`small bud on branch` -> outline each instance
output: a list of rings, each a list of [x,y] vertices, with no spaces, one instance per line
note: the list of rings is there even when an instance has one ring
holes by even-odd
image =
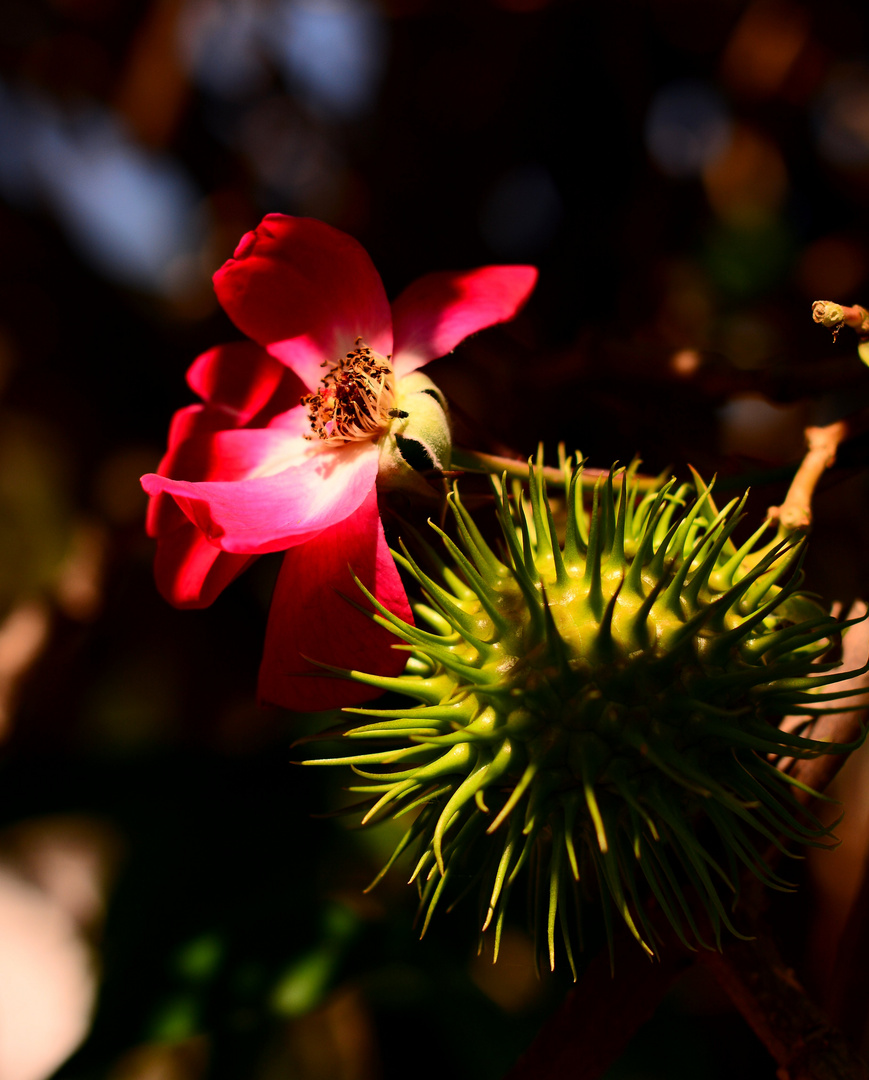
[[[814,301],[812,308],[813,321],[837,333],[842,325],[847,325],[861,335],[869,334],[869,311],[860,305],[848,306],[829,301]]]

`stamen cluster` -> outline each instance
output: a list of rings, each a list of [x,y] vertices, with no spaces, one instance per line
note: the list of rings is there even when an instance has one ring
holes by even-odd
[[[643,494],[629,469],[595,485],[590,510],[583,503],[582,469],[566,464],[566,524],[558,530],[542,476],[532,469],[529,494],[494,485],[502,544],[492,548],[455,492],[449,497],[459,542],[438,529],[451,561],[423,546],[430,573],[406,550],[396,556],[426,597],[414,612],[429,629],[408,626],[379,606],[376,621],[391,628],[411,652],[406,671],[399,679],[352,673],[361,682],[404,693],[418,704],[386,710],[353,709],[374,719],[333,736],[373,744],[372,751],[311,763],[349,765],[365,783],[351,787],[369,803],[362,823],[408,815],[412,821],[383,873],[405,849],[417,847],[412,879],[419,885],[424,932],[442,896],[479,884],[482,930],[494,924],[496,955],[509,894],[524,867],[536,875],[534,927],[547,937],[550,964],[554,965],[556,921],[571,963],[582,899],[599,893],[609,936],[614,910],[646,951],[657,954],[662,941],[646,910],[650,893],[685,945],[719,943],[722,926],[737,934],[721,893],[735,893],[744,867],[772,889],[790,889],[759,850],[773,845],[787,855],[785,841],[826,847],[831,833],[793,795],[800,784],[775,767],[777,761],[853,749],[811,739],[811,725],[842,693],[828,687],[846,678],[826,658],[843,627],[801,589],[804,538],[778,535],[765,542],[766,524],[738,547],[733,540],[746,497],[717,510],[706,484],[661,483]],[[797,718],[785,731],[779,725],[785,716]]]
[[[311,428],[318,439],[338,443],[357,441],[376,437],[387,426],[394,399],[393,376],[390,361],[377,355],[358,337],[354,349],[346,354],[324,377],[316,393],[305,395],[300,403],[308,408]]]

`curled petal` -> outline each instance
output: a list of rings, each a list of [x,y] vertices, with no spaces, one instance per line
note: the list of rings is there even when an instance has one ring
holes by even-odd
[[[175,457],[187,438],[199,432],[214,431],[221,427],[220,415],[200,405],[193,405],[180,410],[175,413],[170,424],[167,450],[157,467],[158,474],[171,474]],[[154,537],[179,527],[184,518],[174,501],[164,494],[160,493],[150,498],[146,515],[146,531],[149,536]]]
[[[534,287],[538,274],[533,266],[487,266],[466,272],[443,272],[426,275],[411,284],[393,303],[395,372],[400,377],[451,351],[467,336],[487,327],[513,318],[525,303]]]
[[[354,574],[384,606],[407,622],[413,621],[406,595],[385,539],[377,508],[376,492],[372,489],[355,513],[313,539],[286,552],[271,605],[259,682],[260,701],[300,711],[314,711],[360,703],[381,693],[377,689],[323,675],[306,657],[336,666],[384,675],[397,675],[403,670],[407,654],[392,647],[397,639],[358,610],[344,597],[366,604],[354,580]]]
[[[373,442],[318,449],[304,461],[275,474],[236,481],[193,482],[172,480],[156,474],[148,474],[140,481],[148,494],[169,493],[191,522],[198,526],[209,541],[225,551],[250,555],[281,550],[304,542],[323,530],[343,520],[357,509],[374,486],[378,467],[378,448]]]
[[[392,353],[391,314],[381,279],[365,250],[352,238],[320,221],[271,213],[241,240],[233,257],[213,276],[220,305],[241,330],[293,369],[309,389],[314,389],[324,375],[320,364],[334,362],[361,336],[370,347],[384,356]]]
[[[166,600],[179,608],[200,608],[210,605],[224,588],[247,567],[254,557],[226,553],[208,542],[197,527],[191,523],[175,508],[181,519],[179,527],[159,537],[155,559],[155,578],[159,590]]]
[[[167,444],[167,452],[161,461],[159,471],[163,472],[163,466],[172,460],[173,456],[186,441],[206,433],[210,433],[227,428],[226,415],[219,411],[194,403],[175,412],[170,423]],[[197,476],[196,479],[205,479]]]
[[[297,408],[294,412],[295,432],[286,427],[228,429],[216,431],[206,431],[187,438],[172,449],[161,464],[160,473],[192,480],[211,480],[234,481],[247,477],[271,475],[304,461],[317,452],[316,445],[302,437],[309,429],[308,417],[303,409]]]
[[[261,427],[276,415],[297,406],[306,389],[302,381],[259,345],[249,341],[242,341],[217,346],[200,355],[189,369],[187,375],[188,384],[203,400],[225,413],[222,426],[244,426],[252,422]]]
[[[249,477],[276,473],[303,461],[315,451],[312,443],[303,438],[309,423],[305,410],[300,407],[279,416],[283,426],[265,429],[224,428],[225,415],[217,409],[201,406],[191,406],[176,413],[170,427],[168,450],[158,466],[159,476],[194,481],[236,481]],[[177,527],[178,506],[164,493],[155,493],[149,505],[146,527],[150,536],[158,536]]]

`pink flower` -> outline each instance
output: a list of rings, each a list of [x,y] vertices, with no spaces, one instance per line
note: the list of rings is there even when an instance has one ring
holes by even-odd
[[[533,289],[537,272],[530,266],[487,267],[461,273],[431,273],[407,287],[390,309],[380,277],[365,251],[354,239],[316,220],[272,214],[244,238],[214,279],[218,299],[233,321],[252,340],[215,347],[198,358],[188,372],[188,384],[205,402],[182,409],[174,416],[165,455],[156,472],[141,479],[150,496],[148,530],[157,540],[155,576],[162,594],[178,607],[204,607],[259,554],[286,550],[271,606],[259,683],[260,700],[299,710],[315,710],[355,703],[377,695],[373,689],[324,676],[304,657],[384,675],[399,674],[407,656],[391,647],[395,639],[340,596],[361,597],[352,577],[354,573],[384,606],[409,622],[413,618],[378,515],[376,487],[382,452],[409,419],[398,407],[403,379],[474,332],[513,317]]]

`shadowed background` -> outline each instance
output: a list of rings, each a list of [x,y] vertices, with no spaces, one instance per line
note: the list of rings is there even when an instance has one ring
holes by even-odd
[[[290,765],[292,739],[318,724],[256,709],[253,696],[274,564],[261,559],[206,612],[174,612],[155,593],[138,476],[157,465],[171,412],[192,400],[182,375],[199,351],[239,335],[216,305],[209,277],[266,211],[319,217],[363,242],[393,296],[421,273],[499,262],[534,262],[542,272],[536,295],[515,323],[482,334],[427,370],[455,403],[458,437],[479,449],[524,455],[562,440],[601,467],[640,453],[649,473],[690,463],[734,486],[753,484],[755,515],[780,499],[806,423],[823,423],[869,406],[869,377],[846,330],[836,341],[810,321],[811,300],[869,303],[869,58],[865,7],[838,0],[625,0],[597,5],[567,0],[5,0],[0,28],[0,764],[0,1075],[9,1080],[147,1080],[287,1076],[355,1080],[403,1075],[499,1078],[564,994],[566,972],[536,980],[520,909],[496,971],[475,954],[474,905],[443,918],[421,945],[411,927],[415,899],[397,874],[363,897],[391,841],[309,816],[336,805],[341,781]],[[610,1077],[773,1076],[773,1064],[711,983],[681,984]],[[800,894],[775,908],[786,954],[820,1001],[832,996],[839,935],[862,874],[869,801],[858,793],[867,767],[858,754],[838,781],[848,809],[837,854],[812,857]],[[854,440],[819,495],[808,586],[842,602],[867,593],[866,446]]]

